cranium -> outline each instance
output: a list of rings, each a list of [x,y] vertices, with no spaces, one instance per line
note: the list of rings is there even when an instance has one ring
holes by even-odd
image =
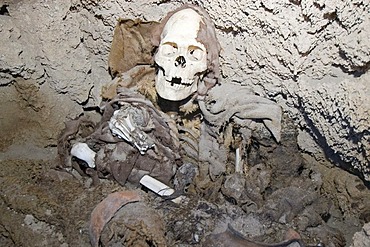
[[[198,33],[203,22],[203,18],[193,8],[186,8],[177,12],[170,17],[166,23],[161,34],[158,50],[154,58],[155,62],[159,67],[158,73],[156,77],[156,89],[158,94],[163,98],[169,100],[177,101],[185,99],[193,93],[197,91],[199,78],[204,74],[207,69],[207,51],[205,45],[197,41]]]

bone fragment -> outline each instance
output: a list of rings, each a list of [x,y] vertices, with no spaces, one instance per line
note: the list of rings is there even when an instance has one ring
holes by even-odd
[[[175,191],[174,190],[163,183],[148,175],[144,175],[141,179],[139,183],[148,188],[160,196],[168,196],[172,195]]]
[[[134,141],[131,135],[131,134],[135,129],[130,116],[128,115],[124,117],[120,116],[120,110],[116,110],[113,115],[109,122],[109,126],[113,134],[118,136],[122,138],[131,143],[135,142]]]
[[[71,150],[71,155],[81,160],[85,161],[90,168],[95,168],[95,157],[96,153],[92,150],[90,149],[86,143],[77,143],[75,144],[74,144]]]
[[[236,149],[235,164],[235,172],[238,173],[243,173],[243,163],[240,153],[240,148],[238,148]]]
[[[141,178],[140,183],[140,184],[146,187],[155,193],[160,196],[170,196],[176,191],[165,184],[152,177],[148,175],[145,175]],[[170,200],[175,203],[179,203],[183,201],[185,198],[185,196],[180,196]]]
[[[137,125],[133,120],[130,112],[126,111],[126,109],[121,109],[115,111],[109,122],[109,127],[113,134],[133,144],[139,150],[141,154],[145,154],[146,151],[151,148],[155,145],[152,141]]]

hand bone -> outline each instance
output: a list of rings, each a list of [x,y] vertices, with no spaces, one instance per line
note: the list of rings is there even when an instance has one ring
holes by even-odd
[[[113,134],[123,139],[132,144],[139,150],[141,154],[144,154],[148,149],[153,148],[155,144],[151,139],[144,131],[140,129],[139,123],[135,123],[132,115],[135,113],[130,111],[130,108],[121,108],[120,110],[116,110],[111,118],[109,122],[109,127]],[[139,111],[134,112],[139,114]]]

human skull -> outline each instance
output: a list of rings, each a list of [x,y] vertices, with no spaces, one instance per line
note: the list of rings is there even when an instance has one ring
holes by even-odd
[[[207,69],[207,52],[205,46],[196,40],[200,27],[200,25],[203,21],[202,17],[194,10],[190,8],[186,8],[177,12],[170,17],[164,27],[160,37],[161,38],[158,50],[154,57],[155,63],[160,66],[155,80],[157,93],[164,99],[176,101],[182,100],[188,97],[198,89],[198,82],[200,77]]]

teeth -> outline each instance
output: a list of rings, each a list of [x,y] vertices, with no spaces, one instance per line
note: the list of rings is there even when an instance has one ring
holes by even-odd
[[[188,79],[184,79],[176,77],[169,77],[165,79],[167,84],[175,89],[183,89],[192,86],[193,82],[192,80]]]

